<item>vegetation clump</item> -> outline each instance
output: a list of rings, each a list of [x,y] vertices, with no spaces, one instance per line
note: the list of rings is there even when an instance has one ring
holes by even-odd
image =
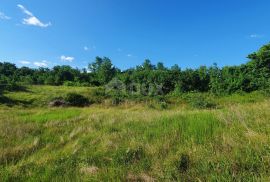
[[[65,102],[69,105],[72,106],[83,107],[89,105],[90,103],[89,99],[85,97],[82,95],[75,93],[68,93],[65,98]]]
[[[165,100],[161,100],[157,99],[159,100],[152,100],[148,101],[151,103],[148,103],[148,107],[153,109],[164,110],[168,109],[169,105]]]
[[[188,94],[183,96],[184,100],[186,100],[189,105],[194,108],[199,109],[213,109],[217,108],[217,104],[213,101],[213,97],[209,97],[203,94],[197,93],[190,93]]]
[[[190,159],[189,155],[185,154],[181,154],[179,161],[177,163],[177,168],[179,172],[186,172],[188,169],[190,165]]]
[[[209,99],[202,97],[197,97],[189,99],[189,103],[193,108],[204,109],[212,109],[217,107],[217,106],[214,102]]]

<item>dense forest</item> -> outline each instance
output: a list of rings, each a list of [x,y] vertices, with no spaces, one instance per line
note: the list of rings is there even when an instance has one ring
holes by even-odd
[[[249,61],[245,64],[238,66],[228,66],[220,68],[215,64],[210,67],[202,66],[197,69],[188,69],[182,70],[177,64],[169,68],[165,67],[160,61],[157,65],[153,65],[149,59],[145,60],[142,65],[122,71],[114,66],[109,58],[96,57],[95,61],[89,64],[88,69],[75,69],[69,66],[56,66],[51,69],[47,68],[42,68],[34,69],[26,67],[17,68],[15,64],[6,62],[0,63],[0,80],[1,90],[16,87],[16,85],[51,85],[82,86],[103,86],[117,83],[121,83],[129,93],[138,92],[142,94],[166,94],[176,92],[180,93],[193,91],[198,92],[210,92],[216,94],[224,93],[229,94],[240,91],[249,92],[257,90],[269,89],[270,85],[270,43],[262,47],[259,51],[248,55]]]

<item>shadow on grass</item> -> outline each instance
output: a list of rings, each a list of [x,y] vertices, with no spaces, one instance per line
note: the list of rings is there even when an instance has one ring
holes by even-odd
[[[33,92],[29,90],[28,90],[26,86],[15,84],[0,84],[0,94],[4,92],[4,91],[13,92]]]
[[[27,106],[31,105],[33,102],[34,101],[27,101],[17,100],[11,99],[5,96],[1,95],[0,96],[0,104],[4,104],[10,107],[12,107],[16,105],[21,105],[26,107]]]

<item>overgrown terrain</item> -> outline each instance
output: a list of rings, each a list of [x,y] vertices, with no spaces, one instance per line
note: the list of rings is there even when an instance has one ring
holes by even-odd
[[[18,68],[13,63],[0,63],[0,181],[270,181],[270,63],[270,44],[262,47],[259,51],[248,56],[251,61],[239,66],[229,66],[220,68],[215,65],[208,67],[203,66],[197,69],[188,69],[182,70],[176,65],[168,69],[161,62],[154,66],[148,59],[140,66],[123,71],[113,66],[110,59],[97,57],[95,61],[89,64],[89,70],[74,69],[69,66],[56,66],[51,69],[45,68],[34,69],[25,67]]]
[[[270,165],[270,99],[266,92],[239,93],[227,96],[215,96],[205,93],[189,93],[178,95],[170,95],[162,97],[131,98],[115,102],[115,98],[104,96],[99,88],[77,87],[29,86],[19,91],[12,92],[6,91],[1,95],[0,116],[0,181],[140,181],[269,181]],[[90,101],[86,107],[74,107],[67,105],[60,107],[50,107],[49,103],[56,98],[66,99],[69,92],[79,94]]]

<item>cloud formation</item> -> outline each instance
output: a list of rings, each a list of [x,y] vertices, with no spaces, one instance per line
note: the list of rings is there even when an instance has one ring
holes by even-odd
[[[34,62],[33,64],[38,67],[47,67],[48,66],[48,62],[45,60],[44,60],[40,62]]]
[[[28,61],[19,61],[20,64],[28,65],[32,63]]]
[[[44,23],[42,22],[28,10],[22,5],[20,4],[18,4],[17,7],[20,8],[23,13],[27,15],[27,17],[23,19],[22,23],[26,25],[36,26],[40,27],[45,28],[51,25],[50,21],[49,23]]]
[[[7,20],[12,19],[8,16],[6,16],[3,12],[0,12],[0,19]]]
[[[59,58],[63,61],[72,62],[75,58],[74,57],[66,56],[63,55]]]

